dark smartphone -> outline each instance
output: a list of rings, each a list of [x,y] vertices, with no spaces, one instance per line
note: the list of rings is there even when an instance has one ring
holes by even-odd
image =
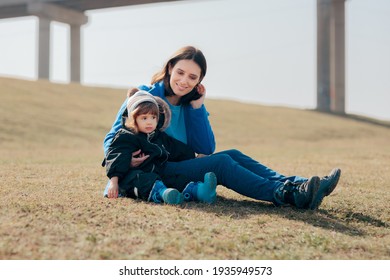
[[[181,104],[186,105],[188,105],[191,101],[199,99],[202,95],[198,92],[197,87],[196,85],[193,90],[189,93],[182,97],[181,98]]]

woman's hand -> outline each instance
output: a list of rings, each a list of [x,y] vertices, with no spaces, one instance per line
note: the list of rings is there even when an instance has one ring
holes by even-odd
[[[143,153],[141,153],[141,149],[132,153],[132,159],[130,165],[133,168],[137,167],[143,163],[149,156],[150,155],[146,155]]]
[[[190,103],[193,109],[200,109],[203,104],[205,99],[206,91],[205,86],[201,84],[198,84],[196,87],[196,88],[198,92],[201,96],[199,99],[191,101]]]
[[[204,154],[197,154],[196,158],[201,158],[207,156]]]

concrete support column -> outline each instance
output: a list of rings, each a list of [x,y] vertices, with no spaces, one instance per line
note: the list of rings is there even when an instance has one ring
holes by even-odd
[[[345,113],[345,7],[345,0],[317,0],[317,110],[326,112]]]
[[[70,81],[73,82],[80,83],[81,79],[81,30],[81,25],[70,25]]]
[[[317,110],[321,111],[330,112],[330,39],[330,28],[331,6],[331,0],[317,0]]]
[[[331,92],[331,111],[336,113],[343,114],[345,113],[345,13],[344,0],[333,0],[332,7],[331,30],[332,45],[331,46]]]
[[[38,33],[38,79],[49,79],[50,75],[50,25],[51,21],[47,18],[39,17],[38,20],[38,24],[39,28]]]

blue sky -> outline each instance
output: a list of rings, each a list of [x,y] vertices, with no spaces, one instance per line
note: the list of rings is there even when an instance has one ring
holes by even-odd
[[[157,71],[174,51],[183,45],[194,45],[202,49],[208,61],[208,73],[204,81],[209,98],[226,98],[269,105],[278,105],[302,108],[316,108],[316,0],[197,0],[161,4],[143,5],[87,12],[90,21],[82,28],[83,39],[82,44],[82,83],[88,85],[99,85],[125,88],[129,86],[149,83],[152,74]],[[390,120],[390,0],[347,0],[346,5],[346,67],[346,112],[360,114]],[[0,20],[0,75],[36,80],[37,21],[34,17]],[[56,82],[69,82],[69,41],[69,29],[66,25],[53,22],[52,27],[51,79]]]

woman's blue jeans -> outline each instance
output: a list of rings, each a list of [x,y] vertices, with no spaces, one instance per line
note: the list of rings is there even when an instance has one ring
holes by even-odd
[[[203,181],[204,175],[208,172],[214,172],[217,178],[218,184],[226,187],[242,195],[259,200],[274,202],[274,190],[279,187],[287,180],[294,182],[305,182],[307,178],[296,176],[286,177],[263,165],[237,150],[232,149],[216,153],[208,156],[179,162],[168,162],[163,170],[164,174],[169,176],[181,174],[186,176],[191,181]]]

